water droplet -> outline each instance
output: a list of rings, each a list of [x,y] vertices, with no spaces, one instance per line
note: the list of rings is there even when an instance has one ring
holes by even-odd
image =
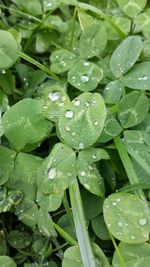
[[[106,205],[106,208],[109,208],[109,205]]]
[[[93,154],[92,157],[92,159],[96,160],[97,158],[96,154]]]
[[[66,131],[70,132],[68,131],[70,131],[70,127],[66,126],[65,130],[66,128]]]
[[[3,68],[1,71],[2,74],[5,74],[6,72]]]
[[[91,188],[89,184],[84,184],[84,187],[88,190],[92,189]]]
[[[23,81],[26,81],[28,79],[24,78],[23,77]]]
[[[123,226],[123,223],[122,222],[118,222],[118,226],[121,227]]]
[[[79,105],[80,107],[80,100],[79,99],[76,99],[72,102],[74,102],[74,106],[78,107]]]
[[[96,127],[98,125],[98,121],[95,121],[94,124]]]
[[[73,111],[69,110],[67,112],[66,110],[65,117],[71,119],[69,118],[73,118],[73,114],[74,116]]]
[[[85,66],[89,66],[90,63],[88,62],[84,62],[83,65]]]
[[[120,202],[120,198],[117,198],[116,201],[119,202]]]
[[[116,202],[113,202],[112,205],[115,206],[116,206]]]
[[[87,100],[85,103],[86,108],[87,107],[91,106],[90,105],[90,104]]]
[[[80,142],[79,144],[79,148],[82,149],[84,148],[84,143]]]
[[[85,176],[86,172],[85,174],[85,171],[81,171],[80,174],[81,176]]]
[[[89,77],[86,75],[81,75],[81,82],[83,82],[84,83],[89,81]]]
[[[135,240],[135,236],[132,235],[130,236],[132,240]]]
[[[48,175],[49,180],[50,179],[54,179],[56,177],[57,171],[56,173],[56,168],[50,168],[47,173]]]
[[[89,166],[89,170],[91,170],[92,172],[93,168],[92,166],[91,166]]]
[[[138,80],[147,80],[149,78],[145,75],[143,76],[138,78]]]
[[[141,226],[145,226],[143,225],[147,224],[147,219],[146,218],[141,218],[139,221],[139,223]]]
[[[111,227],[111,224],[109,223],[108,222],[107,227]]]
[[[60,97],[60,93],[58,92],[52,92],[48,94],[49,99],[54,102],[57,101]]]
[[[72,132],[72,136],[75,136],[77,134],[74,132]]]

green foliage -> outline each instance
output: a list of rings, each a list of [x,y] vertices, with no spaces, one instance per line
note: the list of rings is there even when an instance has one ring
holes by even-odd
[[[29,1],[14,0],[0,2],[0,34],[0,266],[5,267],[60,267],[78,267],[129,267],[140,266],[147,267],[149,256],[150,213],[149,209],[150,169],[150,115],[149,108],[150,92],[150,13],[149,2],[145,0],[119,0],[115,1],[93,0],[80,2],[76,0],[37,0]]]

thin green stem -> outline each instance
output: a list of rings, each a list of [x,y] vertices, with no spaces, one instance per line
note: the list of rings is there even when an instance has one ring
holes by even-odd
[[[129,156],[125,146],[124,145],[120,137],[115,137],[114,140],[115,145],[117,149],[121,159],[126,172],[130,183],[131,185],[139,183],[139,181],[135,171],[132,163]],[[141,198],[147,203],[145,196],[142,190],[138,189],[140,190],[136,190],[135,193],[137,195]]]
[[[64,244],[60,245],[60,246],[55,248],[55,249],[52,250],[52,253],[56,252],[65,247],[70,243],[66,242]]]
[[[17,14],[21,16],[25,17],[29,19],[31,19],[37,22],[41,22],[41,19],[38,18],[32,15],[19,10],[11,7],[8,7],[4,5],[0,4],[0,8],[5,9],[3,10],[8,10]]]
[[[60,82],[61,82],[61,81],[58,76],[54,73],[48,68],[34,59],[28,55],[21,51],[18,51],[18,55],[25,60],[36,66],[48,74],[54,79]]]
[[[63,200],[63,204],[65,208],[67,214],[71,225],[74,230],[74,224],[71,211],[68,201],[66,193],[66,192],[65,190]]]
[[[56,230],[60,235],[61,236],[72,246],[77,246],[78,245],[77,241],[73,239],[70,235],[63,230],[58,224],[54,223],[54,227]]]
[[[91,5],[85,3],[79,2],[77,3],[76,4],[77,7],[82,9],[85,10],[89,10],[96,14],[102,18],[109,22],[109,23],[114,29],[118,34],[122,40],[123,39],[127,36],[125,34],[115,22],[108,16],[99,9]]]
[[[81,255],[84,267],[96,267],[96,264],[94,255],[91,244],[87,228],[84,214],[81,197],[78,184],[78,181],[76,181],[69,189],[70,194],[71,204],[76,232],[77,237],[79,245]]]
[[[109,234],[115,249],[120,261],[122,267],[127,267],[122,256],[120,251],[118,247],[114,238],[110,232],[109,233]]]

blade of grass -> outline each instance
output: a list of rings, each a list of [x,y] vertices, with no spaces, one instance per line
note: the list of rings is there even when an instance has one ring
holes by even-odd
[[[121,253],[118,247],[114,238],[110,232],[109,233],[109,234],[115,249],[118,256],[120,260],[121,266],[123,267],[127,267],[125,263]]]
[[[116,137],[115,136],[114,141],[116,148],[117,149],[119,154],[124,167],[128,177],[129,181],[131,185],[139,183],[139,181],[135,171],[132,163],[128,154],[127,150],[120,137]],[[141,198],[147,203],[145,196],[142,190],[140,189],[135,191],[135,194]]]
[[[84,267],[96,267],[96,264],[94,255],[90,241],[90,240],[87,229],[84,213],[82,203],[81,197],[79,189],[78,182],[76,181],[69,189],[73,216],[76,232],[77,237],[79,245],[81,255]]]
[[[61,236],[71,245],[73,246],[77,246],[78,245],[76,240],[75,240],[65,231],[61,228],[58,224],[54,223],[54,227],[55,229],[60,235]]]
[[[18,51],[18,55],[25,60],[36,66],[48,74],[54,79],[60,82],[61,82],[61,81],[58,76],[54,73],[48,68],[34,59],[28,55],[21,51]]]
[[[139,154],[127,147],[128,152],[132,158],[136,161],[143,170],[150,176],[150,167]]]

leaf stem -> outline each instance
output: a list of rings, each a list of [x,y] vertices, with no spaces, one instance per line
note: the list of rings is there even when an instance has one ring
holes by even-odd
[[[78,245],[77,241],[72,238],[68,233],[61,228],[58,224],[54,223],[54,227],[59,234],[69,243],[70,243],[71,246],[77,246]]]
[[[126,148],[123,143],[120,137],[115,137],[114,140],[115,145],[117,149],[121,159],[126,172],[130,183],[131,185],[139,183],[139,181],[135,171],[133,165],[127,152]],[[145,196],[142,190],[138,189],[140,190],[136,190],[135,193],[137,195],[141,198],[147,203]]]
[[[31,57],[23,52],[19,50],[18,51],[18,55],[25,60],[36,66],[48,74],[54,79],[60,82],[61,81],[59,77],[48,68],[42,64]]]
[[[96,264],[94,255],[91,244],[87,229],[84,213],[82,203],[81,197],[78,184],[78,181],[77,181],[69,188],[71,203],[72,209],[74,222],[75,224],[76,233],[79,245],[81,255],[84,267],[96,267]]]
[[[122,256],[120,251],[118,247],[114,238],[110,232],[109,233],[109,234],[115,249],[120,261],[122,267],[127,267]]]

